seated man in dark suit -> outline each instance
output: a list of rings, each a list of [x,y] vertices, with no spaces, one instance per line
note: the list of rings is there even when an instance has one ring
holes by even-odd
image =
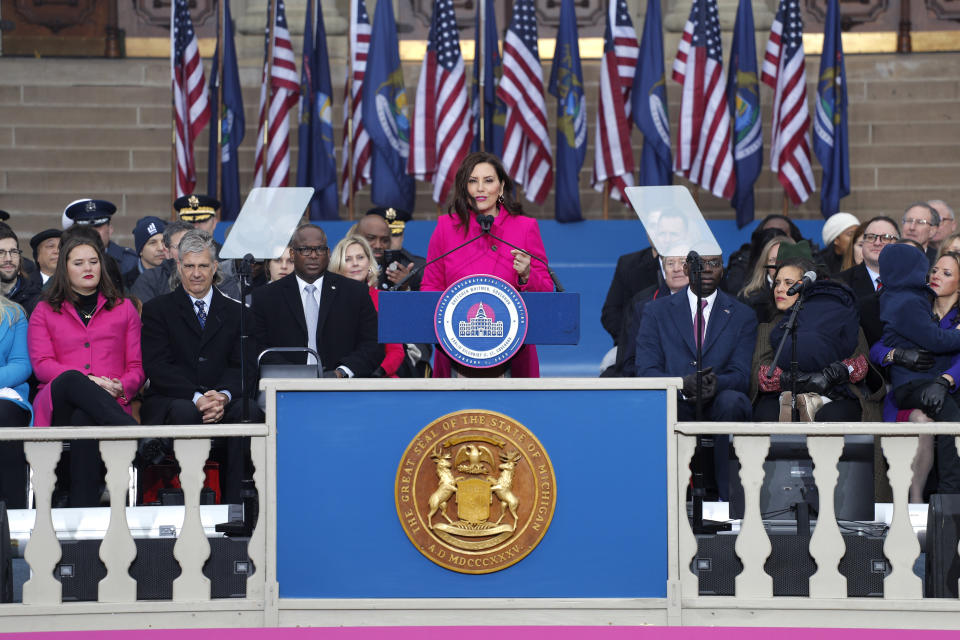
[[[187,424],[236,423],[241,421],[241,358],[240,327],[241,305],[220,293],[213,285],[217,269],[215,250],[211,234],[198,230],[185,232],[179,244],[178,269],[181,283],[173,292],[155,297],[144,305],[142,315],[143,323],[141,339],[144,370],[150,382],[140,411],[143,424]],[[226,461],[226,473],[221,470],[225,501],[238,501],[243,462],[243,451],[230,439]],[[255,422],[264,418],[251,400],[249,404],[250,416]],[[248,369],[248,390],[253,388],[255,368],[251,360]]]
[[[295,231],[291,240],[295,271],[277,281],[254,290],[252,294],[254,321],[253,335],[258,353],[270,347],[306,347],[318,352],[325,377],[369,377],[384,359],[384,349],[377,338],[377,315],[366,285],[328,271],[329,249],[324,231],[316,225],[304,224]],[[282,362],[316,364],[313,355],[276,353],[267,355],[263,363]]]
[[[681,421],[694,421],[697,395],[696,364],[698,334],[702,336],[702,351],[704,372],[700,394],[704,421],[750,421],[753,409],[747,395],[757,328],[756,314],[750,308],[718,289],[723,273],[722,256],[704,256],[700,291],[704,305],[702,313],[703,321],[695,326],[697,298],[692,288],[698,285],[693,277],[690,286],[674,295],[653,300],[645,306],[637,338],[635,365],[637,377],[682,377],[684,386],[677,407],[677,418]],[[728,437],[716,437],[714,451],[717,487],[721,498],[727,497],[728,459]],[[702,332],[695,329],[698,325],[706,328]],[[687,263],[685,270],[689,277],[690,267]]]
[[[882,327],[879,317],[879,309],[877,292],[882,285],[879,270],[879,255],[884,247],[898,241],[900,237],[900,229],[894,220],[886,216],[876,216],[868,221],[864,231],[862,252],[863,260],[860,264],[836,274],[836,278],[842,281],[853,289],[857,300],[861,326],[868,343],[872,345],[882,337]]]

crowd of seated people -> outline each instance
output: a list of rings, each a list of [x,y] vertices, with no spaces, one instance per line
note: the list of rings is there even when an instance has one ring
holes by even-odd
[[[399,284],[416,290],[423,259],[402,249],[403,222],[410,214],[390,209],[372,210],[332,249],[322,228],[308,223],[296,229],[281,257],[256,266],[246,305],[239,302],[239,279],[232,260],[224,260],[210,232],[217,222],[219,203],[204,196],[186,196],[175,203],[179,221],[144,216],[134,226],[135,249],[120,248],[112,239],[115,206],[103,200],[79,200],[66,206],[63,229],[46,229],[30,239],[33,261],[23,256],[13,226],[0,221],[0,420],[6,426],[165,424],[206,424],[264,418],[254,401],[243,407],[241,389],[255,390],[259,353],[277,346],[301,350],[267,354],[266,361],[314,365],[323,377],[423,376],[426,345],[384,345],[377,341],[378,291]],[[791,403],[799,406],[801,421],[959,421],[960,402],[955,401],[960,362],[960,234],[953,233],[953,212],[941,200],[907,205],[900,220],[879,216],[862,221],[849,214],[837,214],[825,223],[820,244],[807,241],[789,218],[772,214],[759,223],[750,240],[724,263],[723,256],[704,256],[702,278],[692,283],[685,256],[659,256],[653,248],[620,259],[604,315],[607,330],[616,328],[617,359],[605,376],[680,376],[684,382],[677,415],[693,420],[696,404],[705,420],[792,420]],[[72,441],[61,468],[63,505],[99,505],[103,488],[103,470],[96,441]],[[960,462],[951,437],[923,439],[910,498],[920,499],[932,489],[960,490]],[[215,441],[211,459],[221,467],[216,492],[221,500],[234,501],[251,471],[247,443]],[[27,476],[22,444],[0,445],[0,498],[12,506],[25,505]],[[787,319],[802,296],[797,332],[801,358],[792,372],[789,348],[773,361]],[[170,443],[160,438],[140,445],[137,463],[147,465],[173,457]],[[249,314],[251,344],[241,353],[240,315]],[[800,296],[791,288],[811,270],[818,277]],[[706,368],[698,384],[693,360],[699,345]],[[715,455],[725,456],[721,438]]]

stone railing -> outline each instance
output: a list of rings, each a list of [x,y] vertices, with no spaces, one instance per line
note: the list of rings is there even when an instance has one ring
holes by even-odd
[[[238,425],[34,428],[0,428],[0,440],[23,440],[27,459],[32,469],[36,519],[23,555],[30,568],[30,578],[23,584],[22,603],[0,605],[1,626],[7,629],[38,628],[37,615],[50,616],[41,628],[100,628],[234,626],[242,619],[248,626],[262,626],[268,573],[266,525],[271,513],[264,498],[268,484],[267,426],[263,424]],[[106,471],[106,485],[110,499],[110,520],[98,552],[107,574],[98,584],[96,602],[61,603],[62,586],[54,574],[62,555],[55,527],[51,503],[55,480],[55,469],[67,440],[97,439]],[[246,597],[211,600],[211,582],[202,572],[211,550],[201,519],[200,499],[205,467],[213,437],[249,437],[255,483],[260,497],[259,518],[246,547],[253,570],[246,583]],[[180,575],[173,580],[171,601],[137,601],[137,582],[128,571],[138,552],[127,521],[127,502],[131,467],[139,438],[157,437],[160,428],[164,437],[172,437],[184,495],[182,526],[177,526],[173,555],[180,568]]]

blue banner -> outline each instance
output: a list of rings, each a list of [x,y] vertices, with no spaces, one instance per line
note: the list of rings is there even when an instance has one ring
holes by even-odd
[[[586,103],[584,93],[575,10],[572,0],[562,0],[560,23],[548,91],[557,98],[557,139],[555,193],[555,218],[562,222],[575,222],[583,219],[580,200],[579,175],[586,153]]]
[[[816,100],[816,112],[814,124],[813,149],[823,168],[821,192],[821,214],[826,218],[837,212],[839,208],[839,200],[850,193],[850,181],[846,79],[841,37],[840,14],[838,0],[828,0],[828,7]]]
[[[496,84],[501,74],[501,63],[494,0],[487,0],[484,25],[484,44],[482,65],[484,81],[484,150],[501,157],[503,148],[505,113],[505,106],[496,96]],[[471,95],[473,115],[475,119],[474,128],[474,137],[471,147],[471,152],[480,150],[479,111],[478,94],[479,96],[480,74],[479,53],[481,49],[479,24],[480,20],[480,5],[478,1],[476,17],[478,26],[475,38],[475,59],[473,69],[473,85]]]
[[[391,2],[377,2],[362,93],[362,121],[372,143],[371,190],[372,202],[381,206],[413,211],[415,200],[414,179],[405,172],[410,148],[410,124],[407,101],[399,53],[396,25]]]
[[[217,188],[217,150],[218,146],[216,121],[212,122],[209,130],[208,183],[207,192],[221,201],[221,221],[235,220],[242,206],[239,187],[238,164],[238,149],[244,137],[245,122],[233,32],[229,0],[224,0],[224,21],[219,50],[214,56],[211,70],[209,98],[212,114],[220,114],[222,171],[220,192]],[[218,105],[218,82],[222,82],[223,106]],[[221,50],[223,61],[223,72],[219,72]]]
[[[648,0],[638,61],[631,99],[631,105],[634,122],[643,134],[643,141],[638,186],[672,185],[672,159],[665,79],[664,50],[662,31],[660,0]]]
[[[334,147],[332,117],[332,92],[322,8],[318,6],[316,13],[316,37],[315,41],[312,22],[313,12],[313,0],[307,0],[307,7],[301,68],[301,92],[299,113],[297,186],[311,186],[316,190],[310,205],[310,220],[338,219],[337,174]]]
[[[736,210],[737,225],[741,228],[753,220],[755,211],[754,186],[762,167],[762,134],[757,61],[753,15],[750,0],[740,0],[735,25],[728,78],[727,99],[734,131],[734,167],[736,178],[736,187],[731,203]]]

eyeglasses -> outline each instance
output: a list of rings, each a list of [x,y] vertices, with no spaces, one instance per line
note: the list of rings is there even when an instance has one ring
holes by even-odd
[[[306,257],[312,255],[317,255],[317,256],[325,254],[328,250],[328,246],[300,246],[293,249],[301,256]]]
[[[905,226],[909,224],[914,224],[920,226],[940,226],[932,222],[924,219],[908,218],[904,218],[901,223]]]
[[[881,244],[889,244],[900,240],[898,236],[890,234],[886,234],[864,233],[862,236],[864,242],[872,244],[879,240]]]
[[[722,268],[723,264],[721,259],[703,259],[703,266],[712,269],[717,269]]]
[[[0,250],[0,260],[5,259],[8,257],[13,258],[17,257],[22,254],[22,251],[18,249],[13,249],[9,250]]]

